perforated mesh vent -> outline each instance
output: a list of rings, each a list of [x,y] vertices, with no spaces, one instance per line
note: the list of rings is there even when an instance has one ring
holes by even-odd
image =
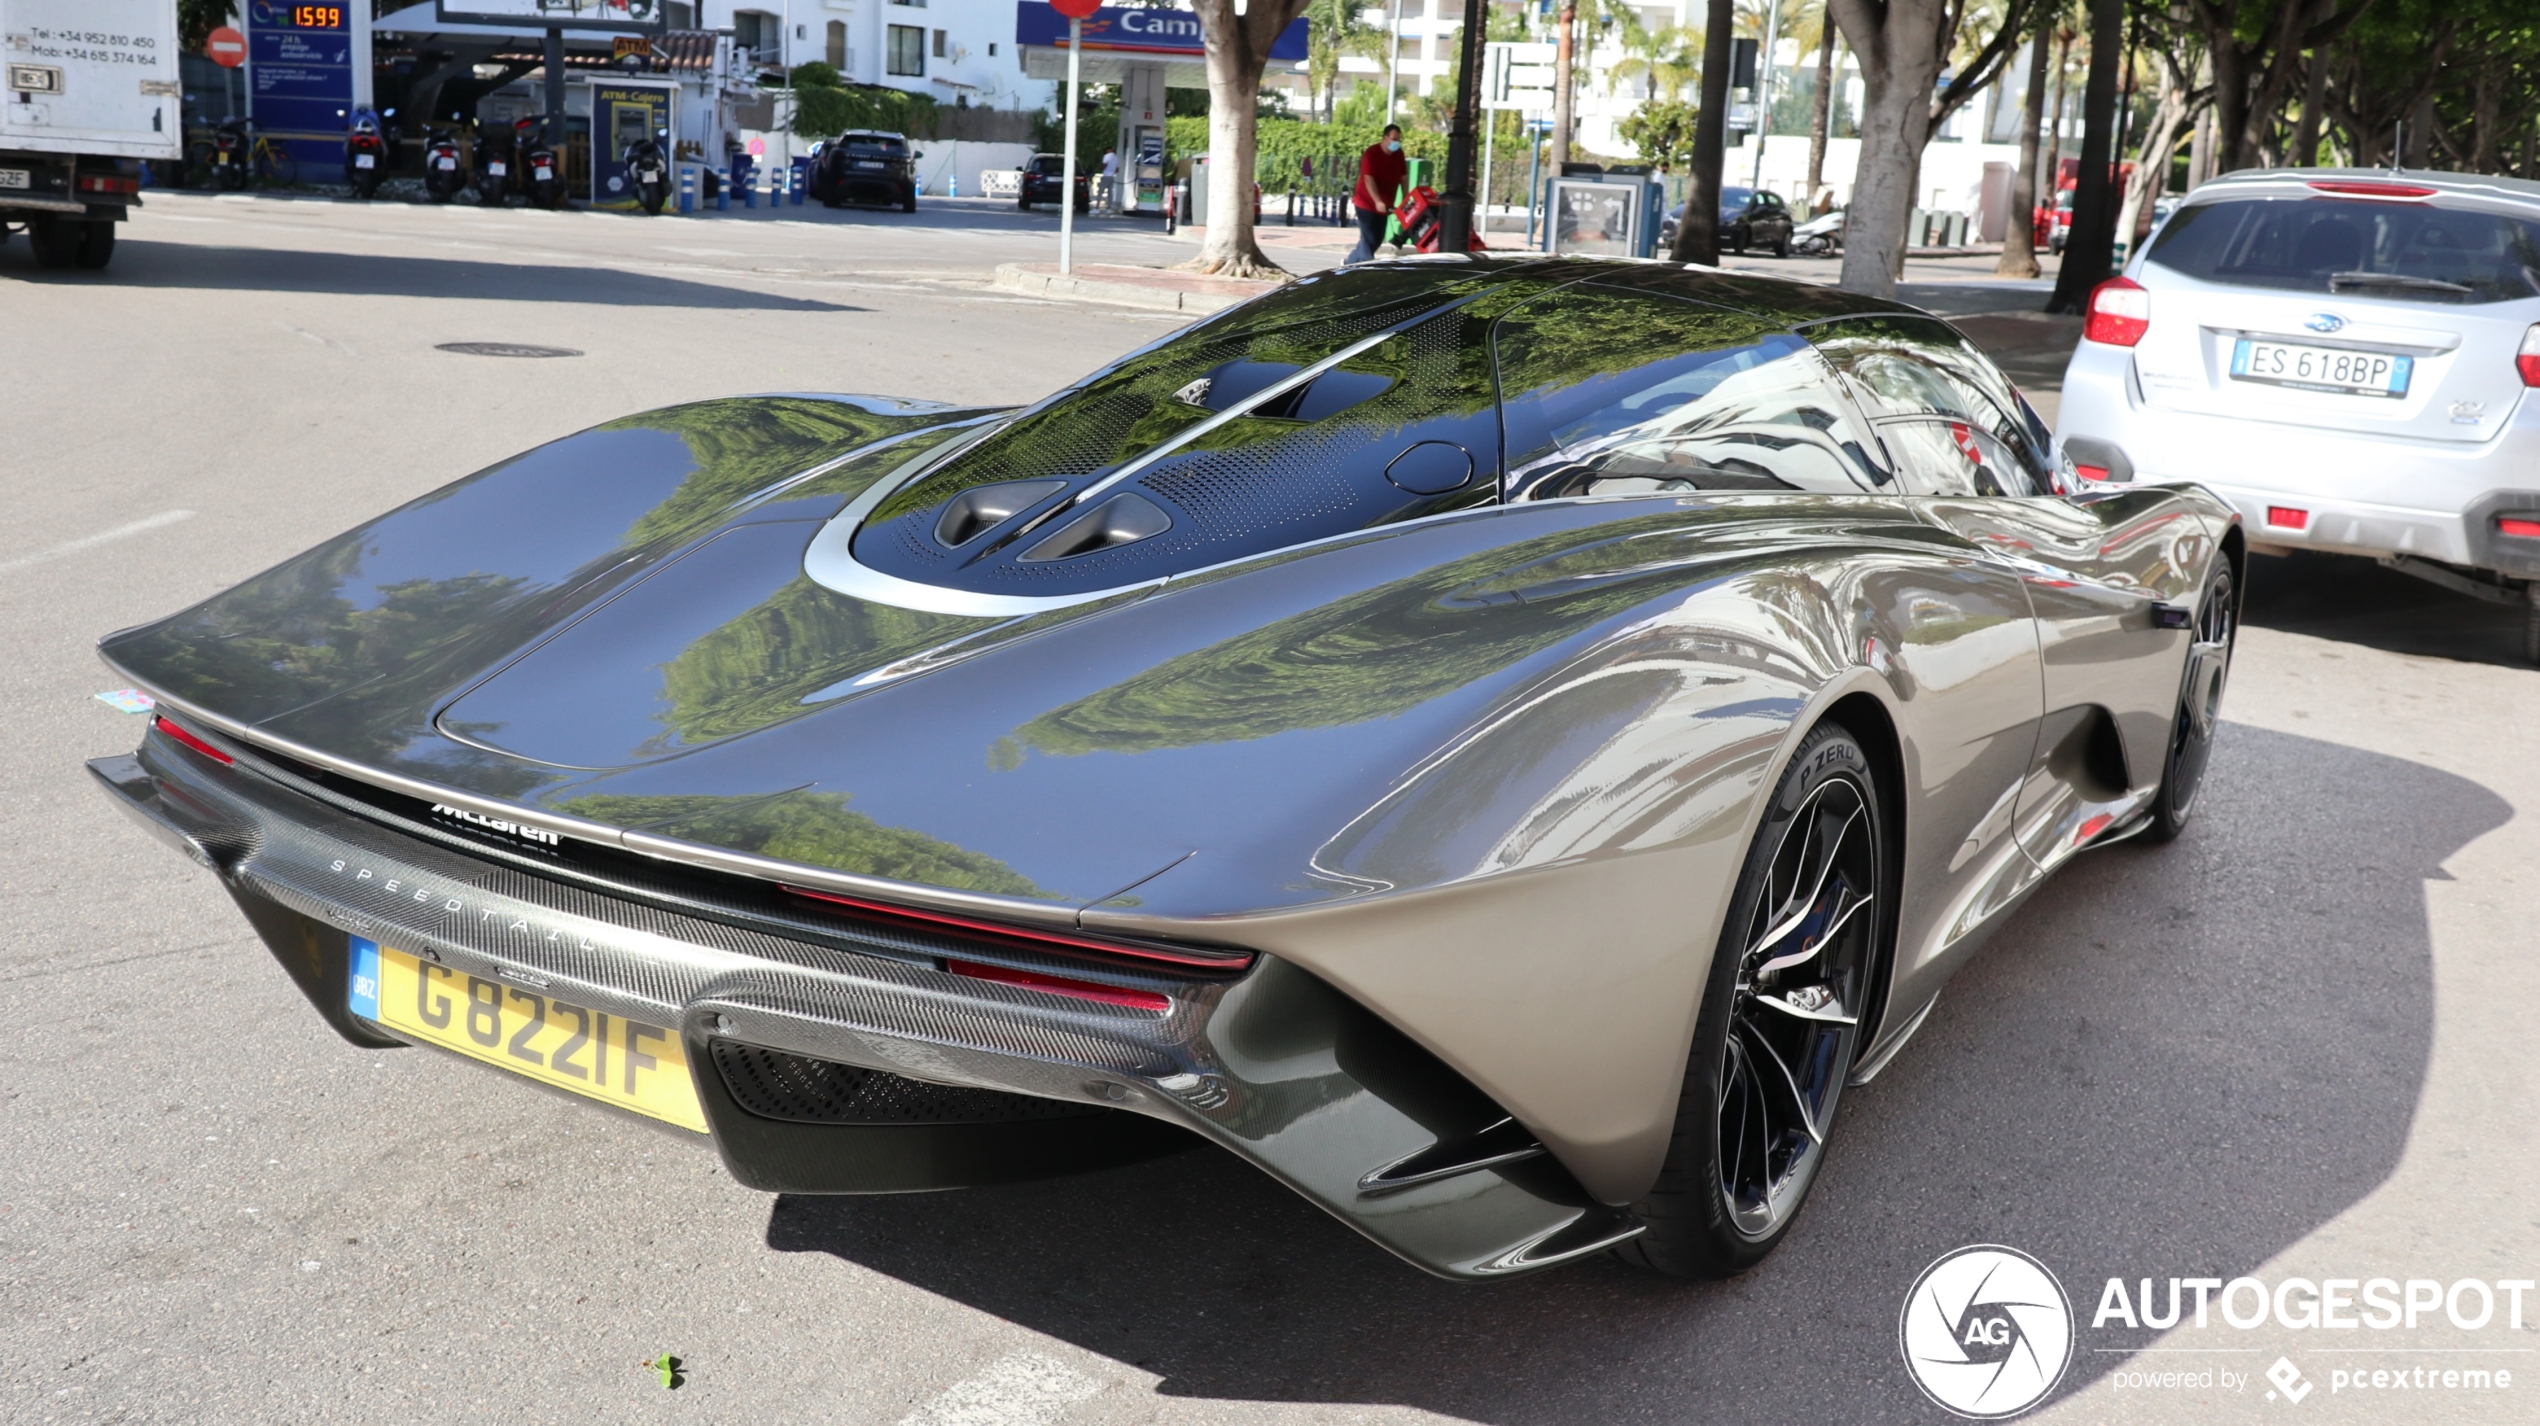
[[[1098,1107],[982,1089],[937,1085],[871,1069],[811,1059],[718,1038],[710,1042],[715,1065],[736,1102],[758,1117],[788,1122],[831,1124],[921,1124],[984,1123],[1089,1116],[1110,1112]]]

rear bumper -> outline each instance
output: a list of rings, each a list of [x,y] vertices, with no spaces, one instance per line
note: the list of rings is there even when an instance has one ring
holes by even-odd
[[[348,1009],[349,936],[381,940],[469,974],[539,987],[557,999],[679,1030],[717,1148],[736,1180],[771,1192],[901,1192],[1034,1177],[1126,1162],[1188,1142],[1172,1125],[1238,1153],[1411,1263],[1448,1278],[1501,1277],[1593,1252],[1638,1231],[1620,1212],[1597,1205],[1477,1090],[1375,1016],[1297,966],[1266,956],[1231,981],[1048,967],[1165,994],[1171,1007],[1160,1015],[949,974],[940,953],[979,954],[917,933],[851,927],[822,945],[518,869],[468,852],[455,836],[349,811],[341,800],[251,756],[225,767],[153,733],[138,754],[88,764],[108,798],[158,838],[218,875],[318,1012],[349,1041],[373,1046],[397,1041]],[[770,1117],[743,1107],[724,1078],[717,1042],[1108,1112],[969,1124],[839,1124]]]
[[[2058,436],[2109,442],[2123,452],[2138,482],[2195,482],[2236,507],[2251,543],[2373,556],[2410,556],[2525,578],[2540,576],[2540,541],[2500,534],[2499,516],[2540,517],[2540,411],[2526,399],[2492,438],[2481,442],[2442,442],[2322,430],[2268,421],[2156,409],[2145,406],[2130,377],[2132,353],[2127,349],[2083,341],[2070,361],[2060,399]]]

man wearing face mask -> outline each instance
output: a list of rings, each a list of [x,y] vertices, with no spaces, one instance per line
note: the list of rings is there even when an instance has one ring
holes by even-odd
[[[1357,263],[1372,259],[1384,238],[1393,207],[1407,180],[1407,161],[1402,151],[1402,131],[1398,125],[1388,125],[1384,128],[1382,140],[1363,151],[1352,201],[1360,236],[1346,262]]]

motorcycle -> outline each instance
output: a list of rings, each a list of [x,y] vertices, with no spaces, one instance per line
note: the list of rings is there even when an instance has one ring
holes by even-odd
[[[1793,229],[1789,240],[1791,254],[1814,256],[1829,255],[1840,251],[1845,223],[1845,211],[1838,208]]]
[[[479,132],[474,149],[474,184],[480,206],[503,207],[511,184],[510,175],[514,150],[511,137],[493,128]]]
[[[211,139],[210,171],[213,184],[218,189],[235,192],[244,189],[249,181],[253,140],[250,122],[240,115],[221,119],[214,128]]]
[[[552,210],[566,207],[565,185],[562,160],[543,133],[543,120],[523,119],[515,122],[516,138],[514,148],[522,167],[521,182],[534,205]]]
[[[624,158],[636,201],[644,213],[657,216],[662,212],[669,194],[669,165],[665,156],[664,142],[667,138],[667,129],[661,129],[630,144],[625,151]]]
[[[424,182],[428,198],[435,203],[449,203],[454,199],[464,182],[461,166],[460,148],[451,129],[435,126],[427,129],[424,163]]]
[[[345,161],[346,179],[356,199],[368,200],[374,197],[386,173],[389,157],[388,145],[381,129],[380,118],[365,107],[351,112],[351,127],[346,140]]]

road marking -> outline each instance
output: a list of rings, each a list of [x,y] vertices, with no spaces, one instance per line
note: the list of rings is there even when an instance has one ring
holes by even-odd
[[[188,510],[170,510],[96,534],[70,541],[36,553],[0,562],[0,573],[9,572],[81,552],[91,548],[191,519],[195,512]]]
[[[1039,1353],[1022,1352],[1007,1357],[950,1388],[923,1407],[903,1418],[899,1426],[1050,1426],[1076,1404],[1099,1394],[1103,1384]]]

